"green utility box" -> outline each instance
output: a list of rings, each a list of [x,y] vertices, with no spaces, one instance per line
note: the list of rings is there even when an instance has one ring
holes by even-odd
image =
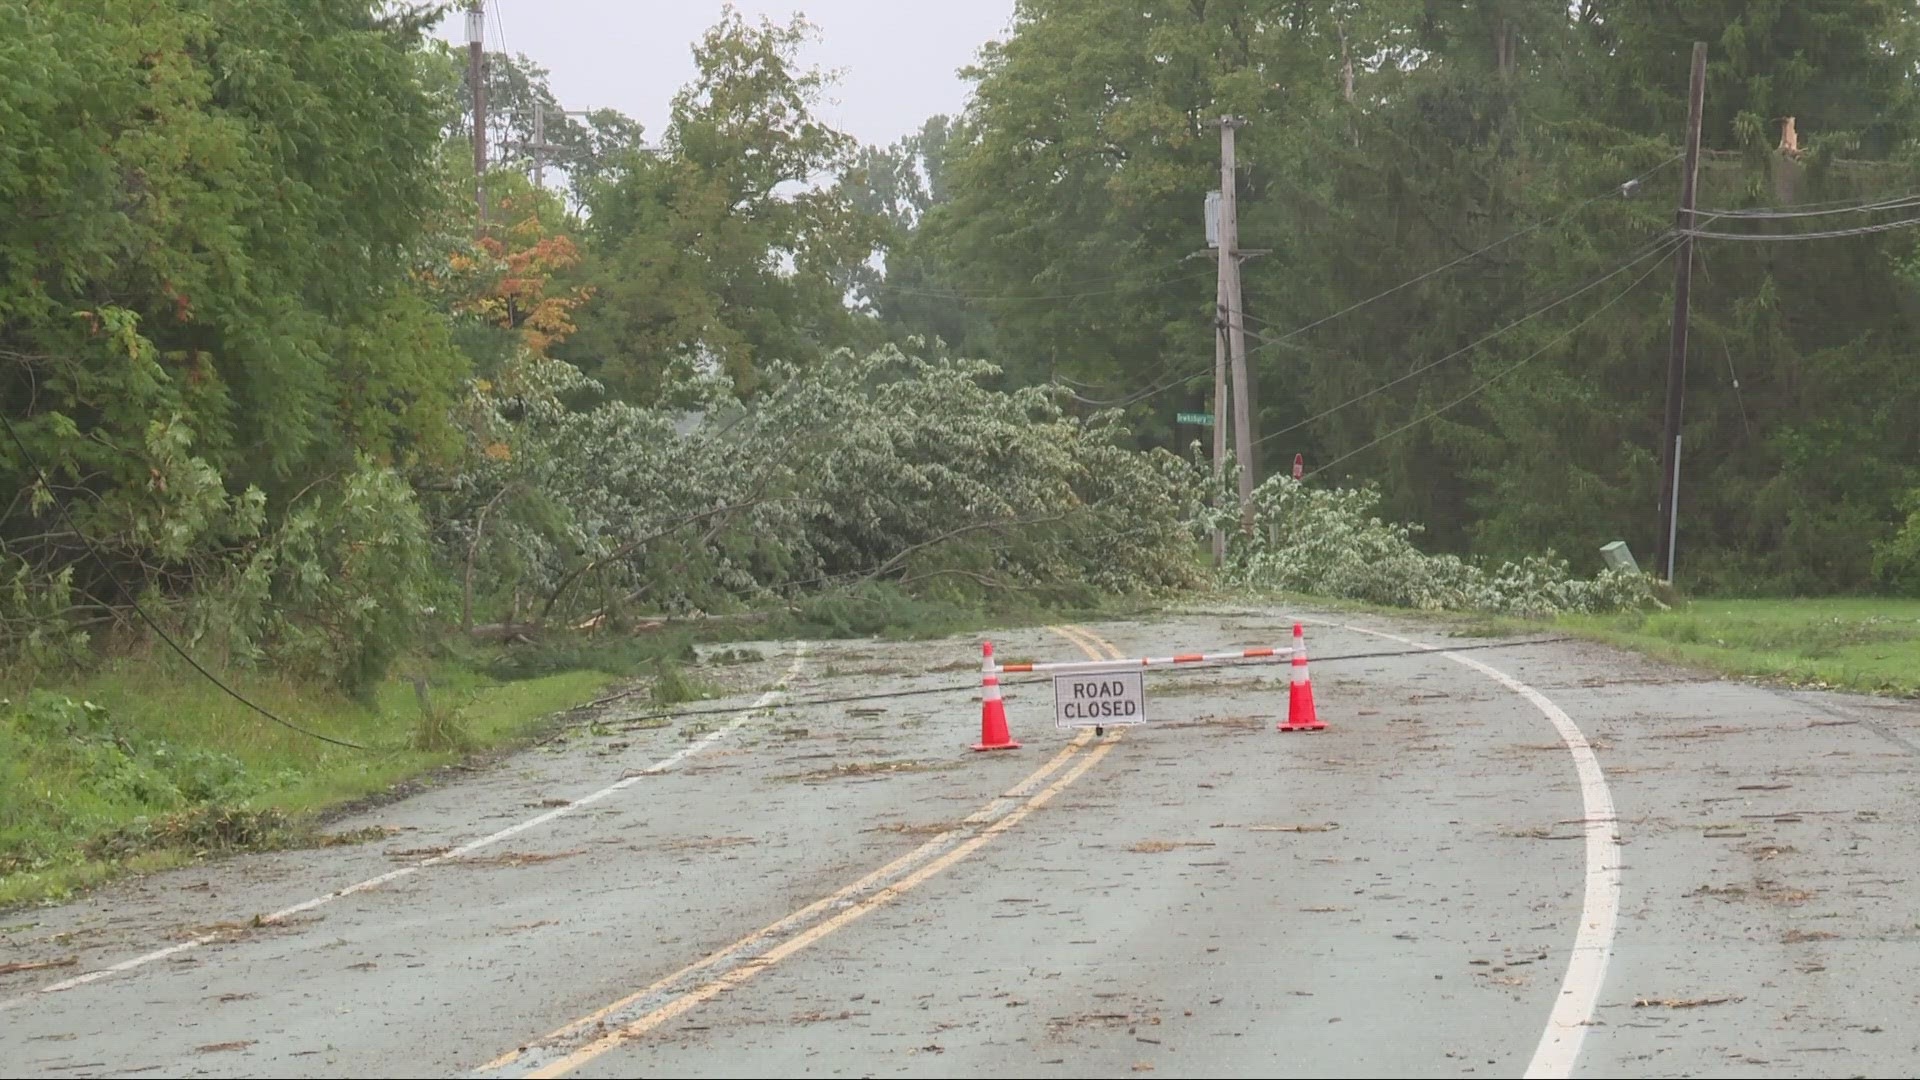
[[[1612,570],[1639,575],[1640,570],[1634,557],[1624,541],[1615,541],[1604,546],[1600,550],[1607,567]]]

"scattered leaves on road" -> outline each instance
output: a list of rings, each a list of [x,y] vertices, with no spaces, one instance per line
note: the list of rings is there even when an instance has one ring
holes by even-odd
[[[942,822],[915,824],[904,822],[888,822],[864,831],[889,833],[907,836],[927,836],[936,835],[955,830],[959,827],[958,823]]]
[[[465,857],[452,861],[456,865],[479,867],[515,867],[545,863],[568,858],[584,854],[584,848],[569,851],[550,853],[526,852],[507,852],[492,856],[478,857]]]
[[[1247,826],[1247,830],[1253,832],[1319,833],[1337,830],[1341,826],[1333,821],[1324,823],[1280,824],[1257,824]]]
[[[78,956],[71,956],[61,959],[42,961],[13,962],[0,964],[0,976],[72,966],[78,963]]]
[[[746,836],[719,836],[715,837],[702,837],[671,841],[664,846],[671,850],[691,850],[720,848],[757,843],[757,838]]]
[[[324,834],[318,838],[319,846],[326,847],[355,845],[389,838],[401,832],[401,828],[384,825],[373,825],[365,828],[338,833]]]
[[[1807,902],[1816,895],[1815,891],[1791,887],[1775,881],[1758,881],[1751,886],[1739,885],[1716,886],[1702,885],[1685,895],[1692,897],[1711,897],[1728,901],[1746,898],[1753,898],[1782,904],[1795,905]]]
[[[955,767],[949,764],[903,759],[843,763],[828,768],[802,773],[779,776],[774,779],[788,781],[815,782],[864,776],[929,771]]]
[[[1730,995],[1684,999],[1672,998],[1638,998],[1633,1003],[1633,1008],[1652,1008],[1687,1009],[1741,1001],[1742,997]]]
[[[1813,890],[1790,887],[1778,882],[1765,881],[1760,883],[1755,895],[1763,899],[1777,903],[1793,905],[1802,904],[1812,899],[1817,893]]]
[[[1585,833],[1557,833],[1554,826],[1533,826],[1531,827],[1502,830],[1501,835],[1508,838],[1523,839],[1554,840],[1579,839],[1584,837]]]
[[[1686,730],[1654,734],[1651,738],[1666,739],[1703,739],[1743,733],[1743,729],[1726,725],[1714,724]]]
[[[195,940],[203,938],[213,938],[229,942],[241,940],[256,931],[269,926],[283,925],[281,922],[269,923],[261,916],[257,915],[247,922],[225,921],[179,928],[176,936],[183,940]]]

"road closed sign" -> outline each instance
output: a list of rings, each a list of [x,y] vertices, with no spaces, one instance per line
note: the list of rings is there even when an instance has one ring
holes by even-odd
[[[1139,671],[1094,674],[1066,674],[1054,676],[1057,726],[1062,729],[1140,724],[1145,722],[1143,676]]]

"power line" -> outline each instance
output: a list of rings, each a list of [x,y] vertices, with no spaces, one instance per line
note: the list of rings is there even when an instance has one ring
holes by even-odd
[[[918,288],[914,286],[890,284],[883,280],[879,283],[880,287],[899,291],[944,296],[953,295],[967,297],[974,295],[951,289],[927,288]],[[1079,284],[1089,285],[1123,281],[1137,272],[1137,268],[1106,273],[1080,279]],[[1043,270],[1055,268],[1053,264],[1044,254],[1035,254],[1029,261]],[[978,294],[979,299],[998,299],[1003,294]],[[1022,298],[1017,294],[1005,294],[1015,298]],[[1175,262],[1183,262],[1188,260],[1182,259]]]
[[[1333,459],[1305,474],[1306,477],[1317,475],[1352,457],[1399,435],[1473,398],[1497,382],[1530,363],[1567,340],[1589,323],[1628,295],[1661,267],[1657,261],[1646,272],[1587,316],[1537,350],[1474,387],[1465,394],[1408,422],[1347,453]],[[1661,253],[1673,249],[1671,243]]]
[[[1614,196],[1621,191],[1641,182],[1680,159],[1682,155],[1675,155],[1633,178],[1592,197],[1551,219],[1544,219],[1440,266],[1436,267],[1312,322],[1275,337],[1260,335],[1261,343],[1248,351],[1249,355],[1280,344],[1360,309],[1541,229],[1567,220],[1595,203]],[[1121,400],[1122,404],[1131,404],[1159,394],[1212,372],[1210,362],[1205,368]],[[1242,312],[1242,317],[1270,326],[1280,325]],[[1263,437],[1262,442],[1284,432]]]
[[[1920,225],[1920,217],[1890,222],[1844,229],[1804,233],[1765,234],[1751,234],[1709,231],[1694,229],[1684,230],[1684,234],[1699,239],[1759,242],[1792,242],[1818,240],[1871,234]]]
[[[1268,348],[1358,310],[1470,260],[1550,225],[1555,225],[1565,221],[1597,202],[1616,196],[1621,191],[1639,183],[1680,159],[1682,155],[1675,155],[1622,184],[1615,185],[1553,218],[1543,220],[1433,269],[1264,343],[1259,348]]]
[[[935,299],[982,302],[1001,301],[1045,301],[1075,299],[1154,288],[1213,276],[1213,270],[1197,274],[1177,276],[1144,283],[1132,283],[1082,292],[1053,294],[971,294],[948,290],[923,290],[880,282],[877,287],[886,291]],[[1115,275],[1104,280],[1117,281],[1124,275]]]
[[[642,725],[665,721],[721,715],[737,715],[744,711],[773,713],[778,710],[967,693],[978,694],[981,687],[971,684],[829,697],[774,701],[755,709],[735,705],[672,710],[618,718],[610,723],[621,725]],[[1446,653],[1522,647],[1563,643],[1577,639],[1564,637],[1417,649],[1380,651],[1313,657],[1312,664],[1325,664],[1357,660],[1415,656],[1436,656]],[[1199,674],[1275,665],[1269,660],[1248,662],[1227,662],[1205,668],[1175,669],[1167,673],[1191,677]],[[575,707],[570,713],[598,708],[642,694],[643,688],[637,687]],[[1052,681],[1045,677],[1002,681],[1006,687],[1041,685]]]
[[[1825,202],[1742,209],[1698,210],[1694,215],[1696,219],[1731,219],[1764,220],[1794,219],[1854,213],[1871,213],[1897,209],[1906,209],[1920,204],[1920,192],[1910,192],[1905,194],[1874,201],[1837,200]]]
[[[1325,418],[1480,347],[1495,338],[1585,293],[1631,268],[1656,252],[1671,250],[1661,246],[1674,238],[1670,231],[1652,239],[1641,252],[1608,272],[1587,282],[1571,292],[1539,308],[1463,347],[1413,370],[1391,381],[1285,428],[1262,437],[1255,445],[1260,445]],[[1095,406],[1122,407],[1161,393],[1205,375],[1208,371],[1195,371],[1169,381],[1125,397],[1108,401],[1097,401],[1072,393],[1076,400]],[[1263,345],[1280,344],[1294,333],[1275,338],[1262,337]],[[1242,314],[1271,326],[1275,323]]]
[[[229,696],[269,720],[299,734],[327,743],[351,749],[367,751],[370,747],[310,730],[286,720],[242,695],[195,660],[145,609],[137,600],[130,600],[131,606],[141,620],[193,669]],[[63,521],[82,541],[89,553],[104,571],[116,590],[128,596],[132,595],[120,582],[112,566],[70,514],[63,500],[56,495],[47,474],[4,412],[0,412],[0,422],[31,471],[46,490]]]
[[[1159,394],[1175,387],[1183,385],[1202,375],[1212,375],[1211,370],[1203,372],[1194,372],[1180,375],[1171,380],[1138,392],[1113,399],[1101,400],[1091,399],[1069,389],[1068,394],[1074,401],[1091,406],[1105,408],[1119,408],[1126,407]],[[1163,372],[1174,363],[1170,360],[1162,363],[1159,371]]]
[[[1669,232],[1657,238],[1631,259],[1563,296],[1501,327],[1465,346],[1411,370],[1392,380],[1266,436],[1259,441],[1263,443],[1319,421],[1479,348],[1498,337],[1582,295],[1655,255],[1670,251],[1674,236]]]

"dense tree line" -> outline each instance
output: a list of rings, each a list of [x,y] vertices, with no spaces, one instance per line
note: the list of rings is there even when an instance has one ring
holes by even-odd
[[[48,666],[82,659],[101,644],[145,639],[136,604],[214,663],[274,660],[283,669],[367,686],[428,622],[605,624],[628,616],[712,612],[829,589],[866,596],[879,584],[930,592],[1171,588],[1197,581],[1187,525],[1198,509],[1188,463],[1131,449],[1111,419],[1068,416],[1053,389],[1007,387],[991,364],[905,354],[854,292],[873,279],[887,224],[836,177],[857,170],[859,147],[816,117],[826,78],[796,61],[809,28],[724,16],[693,48],[697,72],[650,146],[636,122],[612,112],[569,119],[525,58],[492,57],[488,224],[475,230],[467,89],[459,56],[425,34],[446,7],[357,0],[37,0],[0,10],[0,279],[0,400],[21,443],[0,450],[11,499],[0,513],[0,643],[8,660]],[[550,106],[548,187],[530,183],[533,103]]]
[[[1022,377],[1069,379],[1090,400],[1123,401],[1143,438],[1174,445],[1204,434],[1172,422],[1211,397],[1213,279],[1202,248],[1201,193],[1218,186],[1217,116],[1240,114],[1242,246],[1273,250],[1245,266],[1262,444],[1269,462],[1338,462],[1322,479],[1379,483],[1392,513],[1430,525],[1432,541],[1451,549],[1512,556],[1551,547],[1590,559],[1596,545],[1619,536],[1651,554],[1672,276],[1663,268],[1617,301],[1655,258],[1485,345],[1330,415],[1322,414],[1444,357],[1642,254],[1673,222],[1691,42],[1710,46],[1700,206],[1721,209],[1868,199],[1913,190],[1920,18],[1908,4],[1838,0],[1591,0],[1572,6],[1547,0],[1159,0],[1025,0],[1010,38],[984,52],[968,113],[890,152],[930,182],[878,304],[893,321],[1002,360]],[[1864,589],[1920,462],[1911,232],[1798,243],[1705,242],[1698,247],[1682,499],[1689,582],[1741,591]],[[1740,223],[1746,231],[1809,231],[1903,215]],[[1463,257],[1459,265],[1303,334],[1288,333]],[[1480,248],[1542,221],[1541,228],[1481,255]],[[1371,444],[1469,393],[1460,405]],[[1645,175],[1629,199],[1616,186]]]
[[[476,233],[464,59],[426,34],[446,5],[353,0],[30,0],[0,7],[0,400],[46,483],[11,442],[0,447],[0,634],[10,655],[59,661],[126,630],[137,599],[218,660],[277,658],[364,683],[429,619],[602,621],[629,612],[704,610],[884,580],[924,589],[1175,587],[1193,581],[1200,476],[1174,412],[1207,406],[1215,329],[1201,197],[1218,182],[1216,117],[1241,115],[1242,244],[1271,252],[1246,267],[1263,459],[1332,465],[1311,483],[1376,483],[1391,515],[1428,524],[1423,544],[1475,556],[1580,555],[1619,535],[1650,553],[1670,283],[1666,268],[1689,43],[1712,46],[1701,204],[1716,210],[1865,201],[1913,188],[1917,15],[1895,0],[1586,0],[1023,0],[1009,36],[981,52],[971,105],[891,147],[863,147],[818,117],[827,79],[799,61],[809,29],[725,15],[693,48],[697,72],[657,134],[611,110],[571,118],[526,58],[490,58],[489,225]],[[1912,588],[1916,567],[1916,247],[1896,231],[1795,243],[1700,243],[1683,488],[1688,580],[1738,590]],[[1898,211],[1806,218],[1712,217],[1710,228],[1782,234],[1898,219]],[[545,187],[533,185],[535,103],[546,108]]]

